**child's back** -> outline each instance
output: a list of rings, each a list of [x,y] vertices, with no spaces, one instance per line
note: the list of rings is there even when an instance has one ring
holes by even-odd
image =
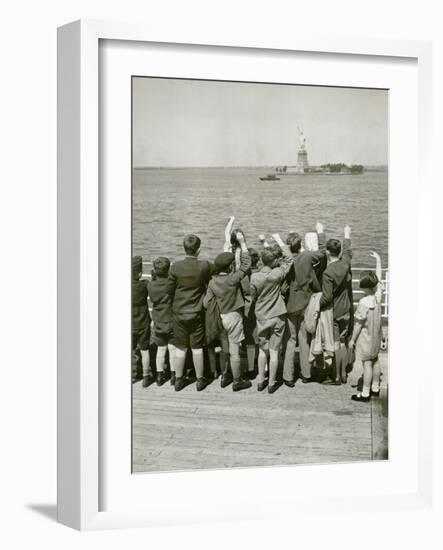
[[[152,315],[154,323],[163,322],[172,322],[172,302],[170,294],[168,291],[169,285],[168,277],[155,277],[148,284],[148,294],[153,306]]]
[[[217,300],[221,314],[224,314],[240,310],[244,305],[244,300],[241,288],[241,282],[247,275],[251,264],[248,252],[242,252],[241,257],[241,264],[239,269],[233,272],[214,274],[208,285],[209,292],[213,294]],[[219,257],[227,255],[232,253],[223,253]]]
[[[356,350],[362,361],[375,360],[378,356],[380,348],[382,335],[381,322],[381,314],[382,316],[381,303],[382,288],[380,283],[375,294],[366,296],[359,301],[355,316],[355,321],[363,326],[356,343]]]

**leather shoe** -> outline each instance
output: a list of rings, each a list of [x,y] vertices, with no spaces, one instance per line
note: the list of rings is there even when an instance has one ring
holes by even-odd
[[[370,396],[365,397],[361,394],[355,394],[350,398],[354,401],[361,402],[365,402],[365,403],[370,401]]]
[[[282,384],[282,382],[280,381],[275,381],[273,384],[268,386],[268,393],[271,394],[275,392]]]
[[[268,383],[269,382],[265,379],[263,382],[259,382],[257,385],[257,390],[261,392],[262,391],[267,387]]]
[[[292,388],[295,386],[295,381],[293,380],[289,380],[283,379],[284,384],[289,387]]]
[[[206,388],[208,384],[207,380],[203,377],[201,377],[197,379],[196,383],[196,387],[197,391],[201,391],[205,389]]]
[[[176,377],[174,387],[177,392],[182,390],[186,385],[186,381],[184,377]]]
[[[145,388],[151,385],[155,380],[155,378],[153,374],[149,373],[148,375],[144,376],[143,377],[142,383],[142,387]]]
[[[231,375],[227,374],[222,374],[221,378],[220,383],[221,388],[224,388],[228,386],[232,381],[233,380]]]
[[[234,392],[249,388],[253,385],[252,384],[250,380],[237,379],[239,380],[235,380],[234,379],[232,388]]]

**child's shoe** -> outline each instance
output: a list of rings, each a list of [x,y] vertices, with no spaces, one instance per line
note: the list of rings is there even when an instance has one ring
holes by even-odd
[[[197,391],[201,391],[205,389],[206,388],[208,384],[207,380],[203,377],[201,377],[197,379],[196,383],[196,387]]]
[[[157,378],[156,380],[157,386],[161,386],[165,383],[167,379],[167,374],[163,371],[161,371],[157,373]]]
[[[239,380],[235,380],[234,379],[232,388],[234,392],[249,388],[253,385],[252,384],[250,380],[237,379]]]
[[[142,387],[145,388],[149,386],[153,383],[154,383],[155,379],[154,375],[152,373],[148,373],[148,375],[144,376],[143,375],[142,383]]]
[[[370,396],[365,397],[361,394],[355,394],[350,398],[354,401],[361,402],[365,402],[365,403],[370,401]]]

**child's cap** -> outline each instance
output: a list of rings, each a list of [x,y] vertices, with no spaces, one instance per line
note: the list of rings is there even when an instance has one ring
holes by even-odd
[[[377,275],[372,271],[366,271],[361,273],[359,286],[363,289],[371,289],[377,286],[379,282]]]
[[[229,268],[235,258],[234,254],[230,252],[223,252],[216,257],[214,263],[217,271],[223,271]]]
[[[170,260],[166,257],[159,257],[154,260],[153,265],[156,275],[160,276],[167,276],[169,271],[170,265]]]

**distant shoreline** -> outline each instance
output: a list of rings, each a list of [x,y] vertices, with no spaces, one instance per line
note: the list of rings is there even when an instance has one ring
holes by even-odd
[[[275,166],[134,166],[133,170],[233,170],[250,169],[268,171],[275,170]],[[388,172],[388,166],[384,165],[374,166],[376,165],[363,165],[365,172]],[[316,173],[312,171],[312,175],[316,175]],[[288,169],[296,167],[288,167]]]

